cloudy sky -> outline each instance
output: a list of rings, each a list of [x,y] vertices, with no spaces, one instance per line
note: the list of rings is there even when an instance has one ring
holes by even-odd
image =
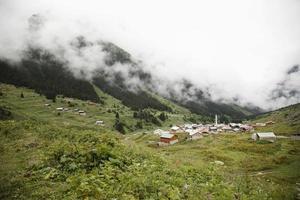
[[[300,64],[300,0],[294,0],[190,0],[186,1],[182,0],[96,0],[25,0],[0,0],[0,58],[17,59],[19,51],[26,47],[25,42],[28,42],[28,34],[33,34],[28,31],[28,18],[34,14],[39,14],[44,17],[47,24],[39,34],[31,38],[32,42],[39,39],[42,46],[52,46],[54,41],[59,41],[60,45],[79,34],[86,36],[91,40],[95,40],[99,38],[115,43],[130,53],[136,58],[143,61],[147,70],[163,79],[175,81],[183,77],[191,81],[201,88],[210,87],[213,100],[239,98],[242,102],[250,102],[261,107],[268,108],[280,107],[300,101],[300,71],[296,69],[294,73],[286,73],[294,66]]]

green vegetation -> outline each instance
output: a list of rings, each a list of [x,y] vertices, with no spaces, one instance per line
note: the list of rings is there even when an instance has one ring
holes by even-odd
[[[152,144],[160,139],[157,135],[143,133],[158,127],[151,122],[153,117],[157,118],[163,127],[168,127],[172,124],[181,124],[190,117],[202,119],[188,112],[163,112],[152,109],[147,109],[136,112],[125,106],[118,100],[104,93],[95,86],[96,94],[103,100],[103,104],[95,104],[85,101],[57,96],[56,102],[52,102],[28,89],[1,84],[0,107],[1,120],[0,125],[0,199],[142,199],[268,199],[295,199],[297,194],[296,187],[296,182],[300,182],[299,164],[300,142],[287,139],[278,140],[274,143],[261,143],[250,140],[250,133],[238,134],[227,134],[211,135],[196,141],[185,141],[186,134],[179,134],[180,143],[168,147],[158,148]],[[299,112],[299,107],[293,108],[295,112],[280,111],[275,115],[284,116],[288,112],[289,125],[296,123],[294,113]],[[116,121],[123,123],[126,134],[119,134],[114,128]],[[86,110],[87,116],[80,116],[73,109]],[[95,120],[104,120],[105,126],[95,126]],[[61,112],[57,111],[56,107],[64,107],[70,110]],[[277,128],[276,124],[283,123],[279,121],[269,127],[276,132]],[[298,124],[289,129],[289,134],[297,130]],[[272,114],[256,120],[266,121]],[[214,161],[222,161],[224,165],[218,164]],[[25,98],[19,97],[22,92]]]
[[[257,116],[256,118],[252,120],[253,123],[262,122],[270,122],[271,120],[275,124],[271,124],[266,127],[259,127],[258,130],[263,131],[272,131],[276,133],[278,135],[288,135],[298,133],[300,133],[300,103],[298,104],[292,105],[272,112],[266,113],[262,115]]]

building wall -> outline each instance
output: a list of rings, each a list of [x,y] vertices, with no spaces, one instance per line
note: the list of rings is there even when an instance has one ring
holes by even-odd
[[[160,141],[161,142],[168,143],[172,143],[170,142],[177,140],[178,142],[177,137],[178,136],[175,136],[171,138],[162,138],[161,136]]]

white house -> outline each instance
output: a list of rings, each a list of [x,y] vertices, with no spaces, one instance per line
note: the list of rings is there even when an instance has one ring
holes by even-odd
[[[262,127],[266,126],[266,123],[257,123],[254,125]]]
[[[103,125],[105,123],[103,121],[99,120],[98,119],[95,123],[95,125]]]
[[[167,132],[161,129],[157,129],[152,132],[156,135],[160,135],[164,133],[165,132]]]
[[[180,127],[176,126],[172,126],[170,130],[173,132],[176,132],[180,130]]]
[[[55,109],[58,111],[63,111],[65,109],[61,107],[60,107]]]
[[[276,139],[276,135],[272,132],[261,132],[259,133],[253,133],[251,137],[252,139],[256,141],[257,140],[264,140],[274,142]]]

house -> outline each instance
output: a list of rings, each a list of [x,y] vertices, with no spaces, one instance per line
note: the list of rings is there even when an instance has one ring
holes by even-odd
[[[273,121],[268,121],[264,124],[268,125],[275,124],[275,122]]]
[[[192,129],[193,128],[191,124],[185,124],[184,127],[184,129]]]
[[[209,128],[205,128],[201,130],[201,133],[208,134],[209,132]]]
[[[276,140],[276,135],[272,132],[261,132],[257,133],[253,133],[251,137],[252,139],[256,141],[257,140],[264,140],[268,141],[273,142]]]
[[[199,131],[195,130],[194,130],[190,132],[189,135],[189,139],[193,140],[197,140],[198,139],[203,138],[203,136]]]
[[[241,130],[238,128],[233,128],[232,130],[235,132],[239,132]]]
[[[47,107],[52,106],[49,104],[43,104]]]
[[[266,126],[266,123],[256,123],[255,126],[259,127],[263,127]]]
[[[61,107],[60,107],[55,109],[58,111],[63,111],[65,109]]]
[[[242,124],[238,123],[229,123],[229,126],[234,129],[235,128],[240,128]]]
[[[225,132],[229,132],[232,131],[232,128],[229,126],[225,126],[221,129]]]
[[[253,129],[253,127],[248,125],[241,125],[240,129],[243,131],[249,131]]]
[[[197,124],[193,124],[191,125],[193,129],[198,129],[196,128],[201,127]]]
[[[294,133],[296,134],[292,134],[291,139],[294,140],[300,140],[300,133]]]
[[[103,121],[99,120],[98,119],[95,123],[95,125],[103,125],[105,123]]]
[[[96,103],[90,101],[86,102],[89,104],[87,105],[96,105]]]
[[[217,132],[217,127],[211,126],[210,128],[209,126],[209,131],[212,132]]]
[[[86,112],[81,110],[78,111],[79,115],[84,116],[86,115]]]
[[[177,126],[172,126],[170,130],[175,133],[181,129]]]
[[[161,129],[157,129],[153,131],[153,134],[158,135],[160,135],[165,132],[165,131]]]
[[[178,138],[177,135],[172,134],[168,133],[163,133],[160,137],[160,141],[161,143],[170,144],[174,144],[178,142]]]

